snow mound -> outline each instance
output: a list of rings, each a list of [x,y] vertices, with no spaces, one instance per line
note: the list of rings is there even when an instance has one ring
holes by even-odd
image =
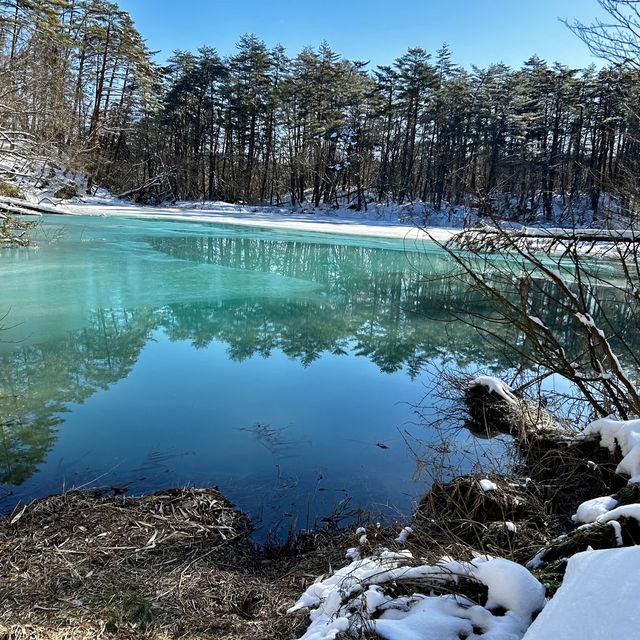
[[[577,523],[591,523],[596,521],[602,516],[614,508],[617,504],[617,500],[612,497],[614,496],[604,496],[585,501],[579,506],[577,512],[572,516],[572,520]]]
[[[474,559],[473,563],[476,568],[472,576],[488,587],[488,599],[486,605],[487,609],[504,608],[510,614],[530,622],[532,615],[542,609],[544,605],[544,588],[530,573],[525,567],[503,558],[494,558],[483,562]]]
[[[562,586],[534,622],[524,636],[524,640],[547,640],[551,639],[582,640],[609,638],[637,638],[640,625],[640,608],[637,603],[640,586],[640,548],[635,546],[622,548],[580,552],[570,558]]]
[[[412,556],[407,550],[397,553],[382,549],[378,555],[354,561],[321,582],[311,585],[288,612],[293,612],[305,608],[313,608],[310,614],[311,624],[300,640],[332,640],[340,633],[348,632],[355,637],[365,630],[374,632],[387,640],[458,640],[461,635],[473,640],[520,640],[531,622],[532,616],[545,605],[544,587],[522,566],[505,559],[482,557],[466,564],[445,558],[435,565],[411,566]],[[420,593],[397,597],[385,594],[384,586],[398,581],[423,579],[432,585],[456,585],[461,577],[483,583],[489,589],[486,606],[480,606],[459,595],[428,595]]]

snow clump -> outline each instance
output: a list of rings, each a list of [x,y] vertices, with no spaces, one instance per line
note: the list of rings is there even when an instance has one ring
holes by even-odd
[[[629,475],[631,482],[640,482],[640,420],[617,420],[610,418],[603,418],[590,423],[575,439],[579,441],[600,437],[600,445],[609,449],[610,453],[615,453],[617,447],[619,447],[623,457],[616,470],[617,473]]]
[[[498,490],[498,488],[497,484],[488,479],[484,478],[478,481],[481,488],[484,492],[494,491]]]
[[[334,640],[339,633],[349,632],[357,638],[362,631],[372,631],[386,640],[458,640],[461,635],[470,640],[521,640],[533,617],[545,604],[544,588],[524,567],[506,559],[482,557],[469,562],[458,562],[446,557],[435,565],[411,566],[412,556],[409,550],[395,553],[383,548],[378,554],[352,562],[321,582],[311,585],[288,612],[311,607],[309,628],[299,640]],[[484,584],[488,590],[488,599],[483,607],[460,595],[428,595],[421,593],[396,597],[385,593],[384,586],[406,580],[427,580],[433,585],[456,585],[462,577]]]
[[[480,386],[486,387],[489,392],[492,392],[499,396],[507,402],[513,404],[517,402],[517,399],[512,388],[501,380],[492,376],[479,376],[469,382],[469,388]]]

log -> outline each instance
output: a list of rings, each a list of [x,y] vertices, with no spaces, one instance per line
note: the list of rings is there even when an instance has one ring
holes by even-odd
[[[36,204],[20,199],[4,196],[0,196],[0,210],[12,215],[40,215],[44,213],[51,214],[64,214],[65,212],[59,209],[40,204]]]
[[[640,242],[640,232],[635,229],[590,229],[533,227],[511,228],[497,228],[491,225],[484,224],[477,227],[473,227],[468,230],[474,233],[480,233],[485,237],[496,237],[500,239],[505,236],[511,239],[517,239],[551,241],[557,242],[568,241],[584,243],[600,243],[615,242],[632,244]],[[459,239],[463,236],[455,236]]]
[[[5,214],[13,215],[21,215],[40,216],[43,215],[39,212],[15,206],[16,205],[8,205],[4,203],[0,202],[0,211],[5,212]],[[8,215],[3,215],[4,219]]]

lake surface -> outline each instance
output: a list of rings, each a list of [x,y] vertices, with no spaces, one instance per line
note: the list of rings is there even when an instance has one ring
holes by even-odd
[[[412,480],[416,462],[405,444],[406,431],[436,446],[440,435],[419,424],[413,405],[420,403],[431,380],[425,366],[453,360],[462,365],[496,359],[467,328],[436,322],[442,291],[438,281],[424,281],[419,274],[446,270],[446,259],[434,245],[422,245],[418,251],[397,240],[307,234],[222,225],[116,218],[46,216],[35,233],[39,248],[0,251],[0,339],[0,458],[1,508],[7,512],[17,503],[80,485],[125,487],[133,494],[174,486],[219,486],[224,494],[254,517],[263,530],[295,522],[298,527],[310,526],[338,510],[365,508],[377,513],[389,505],[406,515],[427,486]],[[459,444],[474,454],[458,464],[462,472],[488,451],[489,444],[465,434]]]

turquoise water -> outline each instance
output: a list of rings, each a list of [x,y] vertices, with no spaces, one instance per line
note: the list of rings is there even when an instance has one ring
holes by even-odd
[[[412,480],[416,462],[405,444],[406,432],[437,443],[439,435],[418,424],[413,405],[422,401],[430,381],[425,365],[453,360],[462,365],[497,358],[486,351],[475,332],[433,321],[440,313],[441,284],[421,279],[420,273],[444,271],[448,263],[435,246],[424,245],[417,252],[401,241],[307,234],[221,225],[114,218],[46,216],[36,233],[39,248],[0,251],[0,341],[0,482],[4,491],[0,505],[6,512],[17,503],[75,486],[114,486],[136,493],[176,486],[217,486],[265,528],[292,521],[304,528],[331,515],[335,508],[383,510],[385,504],[407,514],[426,484]]]

